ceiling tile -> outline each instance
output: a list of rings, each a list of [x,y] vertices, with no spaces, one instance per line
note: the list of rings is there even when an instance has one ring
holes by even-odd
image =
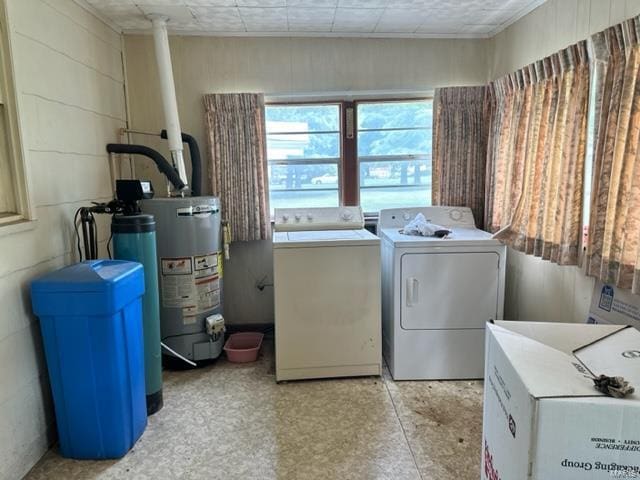
[[[468,25],[469,24],[462,26],[462,30],[466,33],[475,34],[488,34],[497,29],[500,25],[488,24],[482,24]]]
[[[482,10],[474,8],[470,8],[470,9],[453,12],[451,10],[441,9],[436,9],[430,10],[427,14],[423,16],[425,22],[446,23],[464,24],[483,23],[481,19],[484,14]]]
[[[134,0],[87,0],[87,2],[100,10],[102,10],[111,6],[126,5],[130,6],[135,5]]]
[[[464,24],[455,22],[425,22],[420,26],[416,29],[415,33],[425,34],[442,35],[451,35],[461,33]]]
[[[413,32],[425,21],[426,13],[419,10],[409,9],[386,9],[381,16],[376,28],[376,32],[383,33],[409,33]]]
[[[145,15],[154,14],[166,15],[169,19],[169,27],[173,23],[190,21],[194,19],[188,7],[184,6],[154,5],[139,5],[139,7]]]
[[[237,5],[241,7],[286,7],[286,0],[237,0]]]
[[[147,30],[151,28],[151,23],[144,15],[140,14],[138,15],[116,16],[111,17],[111,20],[125,30]]]
[[[235,7],[237,2],[234,0],[185,0],[185,4],[188,6],[199,7]]]
[[[294,32],[298,31],[317,32],[323,32],[330,31],[332,27],[335,15],[336,8],[288,8],[288,21],[289,31]]]
[[[241,21],[239,10],[235,7],[189,7],[190,10],[193,16],[200,21],[206,20],[209,21]]]
[[[385,9],[365,9],[337,8],[333,28],[333,32],[348,32],[352,33],[363,32],[373,32],[384,10]]]
[[[174,7],[179,6],[185,6],[185,0],[133,0],[136,5],[141,6],[170,6]]]
[[[380,8],[384,8],[390,6],[391,2],[387,0],[338,0],[338,7],[343,8],[354,8],[363,9]]]
[[[252,8],[242,7],[238,9],[248,32],[288,32],[287,13],[287,9],[283,7],[281,8]]]
[[[202,30],[212,32],[239,32],[246,31],[245,25],[238,16],[238,19],[230,20],[226,20],[218,19],[220,20],[208,19],[200,19],[198,22]]]
[[[311,32],[330,35],[353,34],[363,36],[374,33],[392,36],[396,34],[422,36],[447,34],[453,36],[484,36],[500,31],[546,0],[85,0],[120,27],[128,29],[136,29],[145,22],[144,15],[152,13],[164,14],[170,18],[169,29],[199,32],[221,32],[228,31],[267,32],[286,35],[290,32]]]
[[[286,0],[287,7],[303,7],[307,8],[318,7],[336,7],[338,3],[338,0]]]
[[[131,3],[132,4],[112,4],[108,6],[101,6],[100,11],[103,15],[107,16],[110,18],[118,17],[122,18],[128,15],[133,15],[142,14],[142,11],[135,4]]]
[[[470,3],[474,3],[476,5],[480,8],[486,9],[511,10],[520,10],[526,8],[530,4],[535,3],[529,0],[471,0]]]

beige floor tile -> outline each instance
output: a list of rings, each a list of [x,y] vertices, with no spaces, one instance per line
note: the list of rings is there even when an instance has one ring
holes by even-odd
[[[32,479],[190,479],[420,479],[418,472],[386,385],[381,379],[371,378],[293,382],[277,385],[274,380],[271,347],[267,345],[263,356],[255,364],[237,365],[222,361],[201,369],[177,372],[165,372],[165,407],[149,419],[147,430],[131,452],[119,461],[75,461],[61,458],[54,448],[33,470],[27,478]]]
[[[388,377],[385,379],[423,480],[478,480],[480,473],[481,440],[482,430],[482,382],[478,381],[394,382]]]

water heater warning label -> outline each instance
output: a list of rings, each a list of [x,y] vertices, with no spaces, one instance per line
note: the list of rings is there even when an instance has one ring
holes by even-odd
[[[162,275],[188,275],[192,273],[192,257],[183,257],[181,258],[162,258]]]
[[[181,308],[185,323],[195,320],[196,315],[209,311],[220,304],[220,279],[221,275],[218,251],[210,254],[192,257],[170,258],[161,258],[162,302],[164,307],[175,308]]]

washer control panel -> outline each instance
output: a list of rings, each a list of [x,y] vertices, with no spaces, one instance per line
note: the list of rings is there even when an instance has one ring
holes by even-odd
[[[353,207],[306,208],[276,208],[274,211],[274,231],[303,231],[326,230],[338,230],[345,229],[352,230],[364,228],[364,215],[361,207]]]

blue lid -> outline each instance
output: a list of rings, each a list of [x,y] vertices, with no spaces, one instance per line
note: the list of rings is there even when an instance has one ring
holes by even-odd
[[[118,260],[92,260],[69,266],[47,274],[32,282],[31,287],[33,311],[37,315],[109,315],[119,310],[135,299],[143,296],[145,288],[143,267],[140,263]]]
[[[33,282],[31,288],[32,292],[101,292],[111,288],[126,277],[143,268],[141,264],[134,262],[119,260],[89,260],[59,269],[42,276]]]

